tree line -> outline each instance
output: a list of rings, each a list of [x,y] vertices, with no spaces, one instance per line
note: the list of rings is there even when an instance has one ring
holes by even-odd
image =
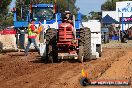
[[[32,4],[39,4],[43,3],[50,4],[55,4],[56,2],[57,10],[58,11],[64,12],[65,10],[69,10],[74,13],[78,12],[77,11],[77,9],[75,5],[76,0],[16,0],[16,7],[18,18],[18,19],[21,18],[21,9],[22,7],[24,12],[25,11],[30,8],[28,7]],[[12,1],[13,0],[0,0],[0,25],[3,24],[3,25],[7,25],[11,24],[12,26],[13,22],[13,14],[9,14],[11,15],[7,14],[9,13],[9,6]],[[26,15],[25,13],[22,14]],[[10,23],[9,21],[10,19]]]
[[[30,4],[46,3],[56,3],[57,7],[58,10],[64,12],[65,10],[69,10],[75,14],[80,9],[75,6],[76,0],[16,0],[16,8],[18,12],[18,16],[20,17],[20,11],[22,6],[25,7],[29,7]],[[13,19],[12,15],[7,15],[9,10],[9,4],[10,4],[12,0],[0,0],[0,24],[4,23],[5,21],[5,24],[8,23],[10,24],[11,22],[13,25],[13,20],[11,19]],[[116,2],[119,1],[132,1],[132,0],[108,0],[101,5],[101,10],[108,11],[115,11],[116,7]],[[82,15],[82,19],[85,21],[87,21],[89,19],[101,20],[102,14],[101,12],[97,12],[93,11],[88,14],[90,16],[84,15]]]

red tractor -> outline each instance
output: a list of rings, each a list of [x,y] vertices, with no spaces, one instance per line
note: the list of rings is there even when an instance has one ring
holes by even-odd
[[[90,29],[86,28],[82,28],[77,30],[74,28],[74,24],[72,20],[68,20],[70,19],[66,17],[64,17],[63,21],[60,25],[59,23],[59,28],[57,30],[53,29],[48,29],[46,33],[46,60],[49,60],[53,62],[57,62],[59,58],[60,59],[78,59],[82,62],[84,58],[87,59],[89,59],[91,54],[91,37],[90,33],[91,35]],[[79,38],[76,38],[78,32],[79,36]]]
[[[78,39],[75,38],[75,33],[74,35],[75,31],[74,33],[75,30],[72,24],[68,23],[62,23],[59,25],[58,36],[57,46],[58,48],[58,56],[62,57],[63,60],[64,56],[75,56],[77,59],[78,55],[77,56],[78,49],[77,51],[78,43]]]

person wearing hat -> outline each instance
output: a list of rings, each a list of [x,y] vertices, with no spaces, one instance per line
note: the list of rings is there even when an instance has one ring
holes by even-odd
[[[37,28],[34,23],[35,23],[35,19],[32,19],[28,26],[28,43],[25,50],[25,56],[29,55],[28,54],[29,48],[31,44],[32,43],[33,43],[39,54],[39,46],[38,48],[35,38],[36,40],[37,32],[38,32]]]
[[[69,12],[71,11],[65,11],[65,13],[64,22],[65,22],[69,23],[73,25],[73,15]]]

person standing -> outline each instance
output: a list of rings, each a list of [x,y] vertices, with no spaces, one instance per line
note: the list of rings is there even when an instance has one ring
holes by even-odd
[[[40,56],[46,56],[46,49],[45,51],[46,47],[46,43],[45,34],[46,29],[45,31],[46,28],[43,26],[41,21],[39,21],[38,33],[39,35],[39,41],[40,45],[39,43],[40,51]]]
[[[38,31],[35,25],[34,26],[35,20],[36,19],[32,19],[30,24],[28,26],[28,43],[25,50],[25,56],[29,55],[28,54],[29,48],[31,44],[32,43],[33,43],[39,54],[39,46],[38,48],[35,38],[36,40],[37,33]]]
[[[47,29],[43,26],[41,21],[39,21],[38,33],[39,35],[39,41],[40,43],[44,43],[45,41],[44,42],[45,38],[45,29]]]

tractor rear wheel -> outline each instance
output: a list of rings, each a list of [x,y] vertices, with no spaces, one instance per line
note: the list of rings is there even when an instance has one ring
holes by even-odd
[[[79,46],[84,46],[84,60],[90,60],[91,58],[91,32],[89,28],[82,28],[84,29],[80,29],[80,37]]]
[[[58,60],[57,46],[57,41],[56,43],[57,39],[57,30],[55,29],[48,29],[46,32],[46,63],[48,61],[53,62],[57,62]]]

